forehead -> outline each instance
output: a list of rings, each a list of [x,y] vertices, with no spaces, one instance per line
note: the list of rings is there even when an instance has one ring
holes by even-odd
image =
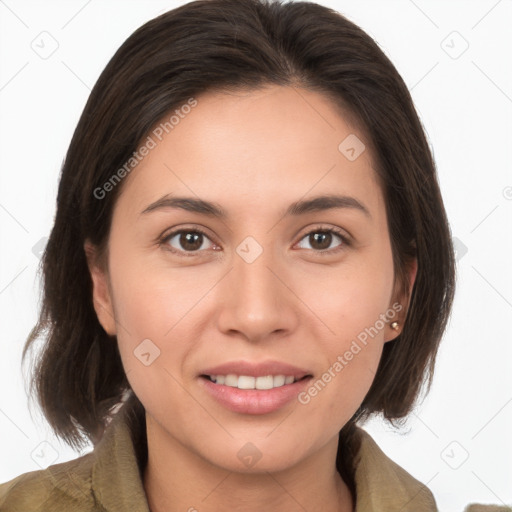
[[[194,107],[180,111],[179,107],[164,117],[149,133],[152,148],[125,180],[121,197],[131,208],[140,211],[150,203],[167,193],[175,193],[223,203],[229,212],[229,206],[252,204],[254,208],[285,202],[289,197],[290,203],[304,196],[331,193],[358,195],[376,207],[382,197],[365,135],[358,130],[333,102],[322,94],[292,87],[270,86],[258,90],[206,93],[196,98]]]

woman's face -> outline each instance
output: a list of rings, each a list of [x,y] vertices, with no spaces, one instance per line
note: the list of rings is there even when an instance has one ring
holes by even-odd
[[[166,128],[156,127],[145,142],[149,150],[137,167],[127,177],[114,211],[109,242],[108,275],[93,271],[96,312],[106,331],[116,335],[127,378],[145,408],[148,420],[163,439],[172,440],[214,465],[233,471],[273,471],[289,467],[337,441],[338,432],[360,406],[374,378],[384,343],[398,335],[388,324],[403,317],[402,298],[394,295],[394,271],[384,201],[363,135],[348,124],[325,96],[299,89],[274,86],[251,92],[204,94],[192,108],[183,108]],[[204,375],[215,372],[229,378],[213,383]],[[337,195],[347,198],[329,202],[315,198]],[[238,389],[232,386],[265,388],[276,385],[275,389]],[[290,385],[285,377],[303,378]]]

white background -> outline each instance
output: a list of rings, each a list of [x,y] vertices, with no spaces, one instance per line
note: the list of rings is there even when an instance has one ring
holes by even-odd
[[[458,287],[452,317],[440,350],[433,388],[399,433],[378,418],[364,426],[391,458],[432,489],[441,511],[460,511],[470,502],[512,504],[512,354],[510,328],[512,317],[512,66],[512,4],[511,0],[449,1],[403,0],[391,1],[319,1],[343,13],[371,35],[391,59],[409,86],[435,154],[441,187],[453,234],[458,240]],[[54,437],[35,406],[29,410],[21,368],[21,350],[36,317],[38,305],[37,253],[51,229],[60,167],[77,122],[93,84],[114,52],[134,30],[150,18],[186,2],[156,1],[69,0],[57,2],[0,0],[0,224],[1,232],[0,271],[1,342],[0,373],[0,482],[55,462],[62,462],[78,456]]]

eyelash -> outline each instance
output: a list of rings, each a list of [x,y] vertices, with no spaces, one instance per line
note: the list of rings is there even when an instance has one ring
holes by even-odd
[[[317,227],[303,235],[299,241],[299,242],[314,233],[329,233],[338,236],[343,243],[334,249],[319,250],[309,249],[321,256],[327,256],[335,254],[351,246],[351,242],[347,236],[338,228],[321,228]],[[159,246],[165,246],[164,248],[175,254],[183,255],[185,257],[193,257],[203,251],[186,251],[178,250],[168,245],[168,241],[178,234],[183,233],[193,233],[200,234],[207,238],[211,241],[207,233],[199,228],[194,228],[186,229],[181,228],[163,236],[159,242]]]

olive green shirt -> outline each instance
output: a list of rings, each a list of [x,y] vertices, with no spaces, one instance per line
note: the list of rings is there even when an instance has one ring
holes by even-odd
[[[6,483],[0,485],[0,512],[150,512],[147,501],[130,429],[123,415],[117,414],[92,452],[70,461],[50,466],[46,469],[23,474]],[[429,512],[438,510],[432,493],[421,483],[386,456],[367,432],[361,429],[362,438],[355,476],[357,495],[355,512]],[[470,512],[502,510],[508,509],[490,507],[472,508],[465,509]]]

